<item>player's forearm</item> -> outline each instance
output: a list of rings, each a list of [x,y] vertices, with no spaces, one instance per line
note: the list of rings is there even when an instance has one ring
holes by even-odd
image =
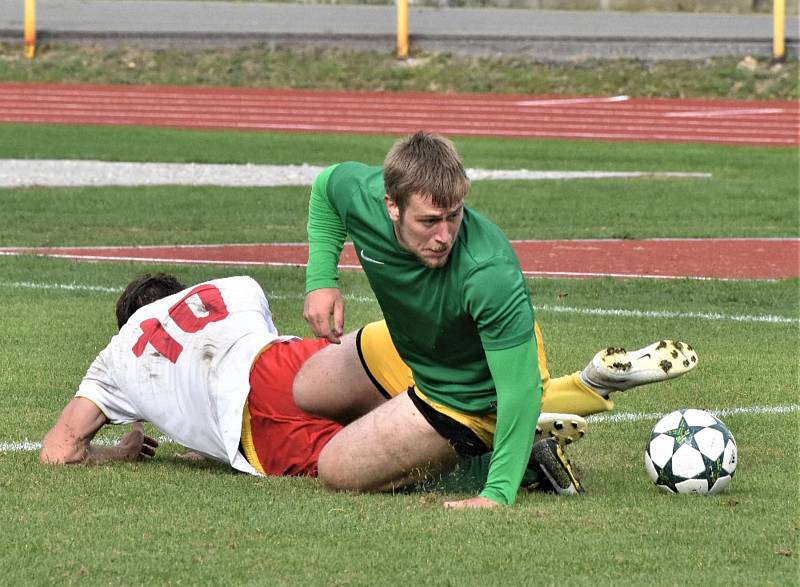
[[[313,184],[310,197],[307,229],[309,245],[309,253],[306,277],[306,293],[316,289],[332,287],[337,287],[338,281],[338,263],[347,233],[345,226],[327,196],[327,181],[334,166],[322,172]]]
[[[481,495],[502,504],[513,504],[529,460],[536,423],[539,415],[542,389],[537,360],[535,340],[510,349],[487,352],[487,358],[497,390],[498,401],[496,430],[488,477]]]
[[[45,439],[40,454],[40,462],[47,464],[71,465],[80,464],[90,465],[104,463],[112,461],[123,461],[132,460],[129,448],[120,446],[106,447],[94,445],[81,441],[58,443]]]
[[[82,464],[91,465],[100,464],[117,461],[134,461],[138,453],[132,455],[130,447],[124,447],[119,445],[111,447],[107,447],[90,445]]]

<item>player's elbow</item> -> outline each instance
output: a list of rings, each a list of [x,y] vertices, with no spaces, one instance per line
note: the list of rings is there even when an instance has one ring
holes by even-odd
[[[52,449],[54,448],[45,443],[44,442],[39,454],[39,460],[40,464],[47,465],[68,464],[64,454],[62,454]]]

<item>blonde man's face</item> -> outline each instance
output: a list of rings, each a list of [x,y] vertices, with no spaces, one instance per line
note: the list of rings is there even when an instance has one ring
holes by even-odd
[[[401,213],[399,208],[390,197],[386,196],[385,201],[389,215],[394,225],[395,233],[400,246],[414,254],[423,265],[430,268],[438,268],[445,265],[451,252],[463,219],[463,202],[446,209],[433,205],[430,198],[413,193],[407,203],[405,210]]]

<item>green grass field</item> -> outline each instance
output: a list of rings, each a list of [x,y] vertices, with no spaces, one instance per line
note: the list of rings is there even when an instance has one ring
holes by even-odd
[[[26,59],[20,47],[0,43],[0,82],[25,82],[94,83],[277,88],[309,88],[322,90],[413,91],[469,93],[506,93],[610,96],[622,94],[639,97],[686,97],[737,99],[797,99],[800,95],[798,84],[800,65],[796,57],[777,64],[766,58],[719,57],[714,59],[650,61],[636,58],[609,60],[589,59],[572,62],[540,63],[523,56],[463,57],[446,54],[425,54],[412,50],[412,60],[398,61],[391,50],[365,52],[340,48],[320,49],[272,49],[262,44],[238,48],[190,49],[92,46],[44,42],[39,48],[35,59]]]
[[[91,584],[444,585],[797,585],[800,544],[798,441],[800,314],[798,280],[767,282],[676,280],[530,280],[554,374],[580,369],[597,350],[608,345],[638,346],[663,337],[687,340],[699,350],[700,366],[685,378],[617,396],[616,414],[630,414],[630,420],[594,422],[587,437],[570,449],[589,490],[581,499],[521,493],[516,506],[488,511],[444,512],[441,494],[359,495],[326,493],[314,479],[254,479],[213,464],[191,464],[176,459],[177,445],[165,443],[152,463],[63,468],[38,466],[37,453],[18,444],[39,441],[75,390],[88,365],[114,333],[113,303],[124,285],[141,271],[172,270],[186,283],[247,272],[260,282],[270,297],[280,331],[308,335],[302,316],[303,270],[72,262],[45,258],[0,256],[0,528],[0,570],[7,585]],[[456,139],[468,167],[498,168],[704,171],[713,178],[476,183],[469,200],[515,238],[799,236],[796,150],[683,145]],[[305,188],[232,189],[158,187],[0,190],[0,246],[290,241],[304,240]],[[345,156],[378,163],[393,137],[314,136],[0,125],[0,158],[95,158],[107,160],[292,163],[326,164]],[[739,442],[739,469],[727,493],[710,497],[667,496],[659,493],[646,476],[641,456],[656,415],[682,407],[728,410],[723,418]],[[380,316],[361,273],[343,274],[350,328]],[[102,433],[106,440],[120,438],[122,428]],[[784,405],[790,413],[762,413]],[[662,311],[675,311],[678,317],[657,317]],[[759,321],[758,316],[776,316],[783,320]]]

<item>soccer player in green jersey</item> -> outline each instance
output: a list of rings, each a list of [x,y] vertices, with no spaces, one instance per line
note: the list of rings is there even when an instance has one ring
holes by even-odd
[[[329,488],[379,491],[406,485],[453,466],[460,455],[476,455],[492,451],[486,483],[478,496],[444,504],[451,508],[486,507],[513,503],[529,461],[543,394],[543,352],[526,283],[510,243],[498,227],[463,203],[470,184],[454,144],[439,135],[419,132],[394,144],[381,168],[348,161],[328,168],[315,180],[310,199],[308,229],[310,246],[304,315],[315,334],[334,343],[307,361],[294,382],[294,399],[303,410],[347,424],[324,448],[319,459],[319,477]],[[348,233],[385,317],[385,326],[372,325],[344,337],[344,302],[337,285],[337,262]],[[574,374],[566,398],[570,413],[589,414],[611,408],[607,395],[615,387]],[[395,351],[410,370],[410,386],[402,394],[373,367],[374,359]],[[638,383],[661,379],[689,370],[692,364]],[[568,463],[558,447],[556,456],[572,478]],[[573,490],[580,487],[573,476]]]

